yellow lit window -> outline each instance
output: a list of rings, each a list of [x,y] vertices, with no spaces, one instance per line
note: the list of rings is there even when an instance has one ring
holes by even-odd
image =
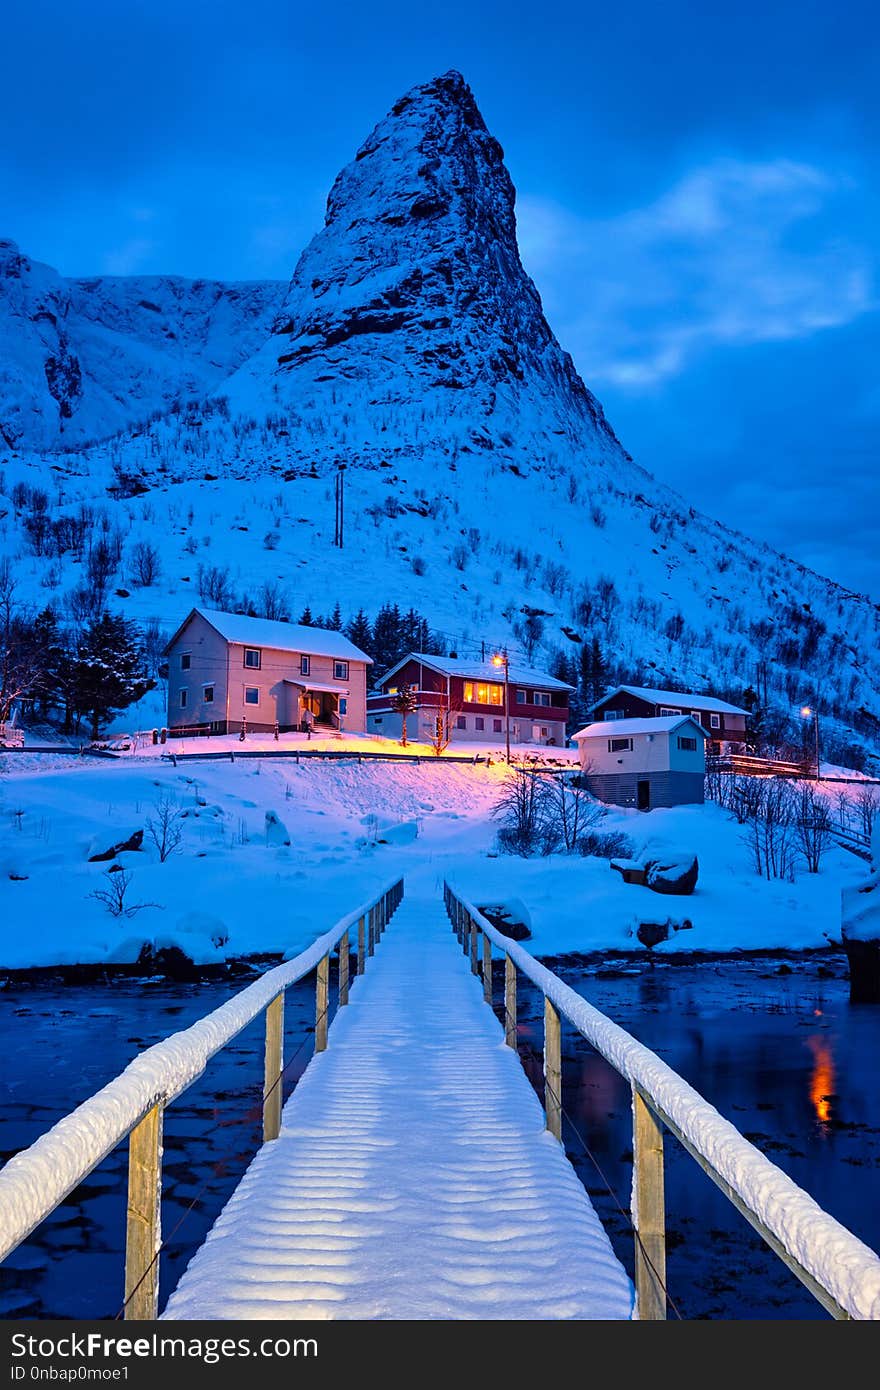
[[[466,703],[476,703],[482,705],[503,705],[503,687],[497,684],[464,682],[464,699]]]

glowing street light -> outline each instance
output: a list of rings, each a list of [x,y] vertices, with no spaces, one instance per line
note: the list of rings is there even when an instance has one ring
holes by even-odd
[[[505,723],[506,758],[508,765],[511,761],[510,746],[509,690],[509,664],[507,650],[492,657],[492,664],[497,667],[504,667],[504,701]]]
[[[815,749],[816,775],[816,780],[821,780],[820,754],[819,733],[818,710],[808,705],[804,705],[800,711],[802,718],[807,719],[812,718],[814,723]]]

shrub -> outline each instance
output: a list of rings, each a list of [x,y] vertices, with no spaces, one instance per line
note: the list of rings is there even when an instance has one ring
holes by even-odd
[[[607,859],[620,858],[631,858],[635,850],[634,842],[622,831],[602,831],[589,830],[578,838],[577,851],[584,857],[593,856]]]

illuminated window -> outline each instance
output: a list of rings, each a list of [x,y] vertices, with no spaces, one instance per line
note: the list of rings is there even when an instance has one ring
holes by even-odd
[[[204,703],[213,703],[214,699],[214,685],[205,685],[203,688],[203,699]]]
[[[484,683],[464,682],[464,699],[466,703],[476,703],[482,705],[503,705],[503,686],[490,683]]]

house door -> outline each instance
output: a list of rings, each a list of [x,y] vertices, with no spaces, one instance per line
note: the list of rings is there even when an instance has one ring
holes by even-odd
[[[640,811],[648,811],[650,808],[650,782],[647,780],[639,780],[637,783],[637,809]]]

